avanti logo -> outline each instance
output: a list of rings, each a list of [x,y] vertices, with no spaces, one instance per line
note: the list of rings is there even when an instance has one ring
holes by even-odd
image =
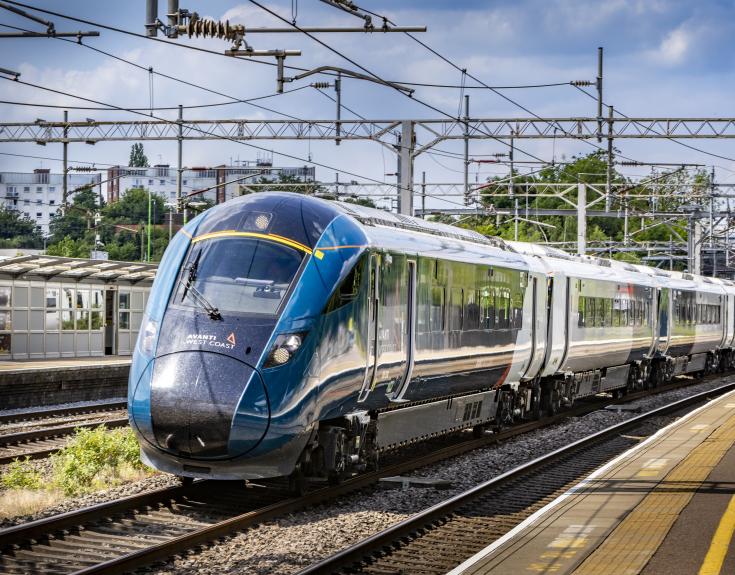
[[[219,341],[217,335],[192,333],[188,334],[185,339],[185,344],[200,346],[206,346],[231,350],[235,348],[236,338],[233,331],[226,339],[226,341]]]

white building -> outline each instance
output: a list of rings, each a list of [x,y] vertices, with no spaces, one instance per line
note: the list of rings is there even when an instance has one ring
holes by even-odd
[[[272,181],[278,181],[279,176],[289,176],[303,182],[315,182],[315,168],[307,166],[299,167],[273,167],[271,160],[260,160],[252,162],[243,162],[237,166],[224,166],[183,169],[182,176],[182,198],[189,196],[194,200],[207,198],[217,204],[241,195],[241,188],[251,182],[256,182],[263,178]],[[158,165],[148,168],[114,167],[107,170],[107,202],[116,202],[129,189],[142,188],[162,196],[169,202],[175,201],[177,194],[177,170],[167,165]],[[195,193],[201,190],[209,190],[200,194]]]
[[[53,174],[47,169],[37,169],[32,173],[0,172],[0,205],[19,212],[24,216],[34,221],[45,236],[49,234],[49,227],[51,216],[56,213],[63,201],[63,174]],[[70,203],[75,192],[79,187],[93,186],[98,194],[102,194],[102,175],[98,173],[88,173],[80,174],[68,173],[67,178],[67,185]]]

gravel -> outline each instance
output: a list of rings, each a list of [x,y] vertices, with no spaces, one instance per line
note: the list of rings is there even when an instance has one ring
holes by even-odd
[[[127,410],[118,410],[116,411],[107,411],[99,413],[81,414],[77,414],[65,416],[59,416],[29,421],[22,421],[4,424],[0,424],[0,435],[7,435],[51,428],[85,424],[104,423],[116,419],[127,418]]]
[[[450,490],[437,490],[424,488],[390,489],[379,487],[342,498],[328,505],[311,508],[234,535],[211,545],[199,553],[191,553],[140,571],[148,573],[199,575],[233,573],[284,575],[291,574],[396,523],[409,516],[530,460],[541,456],[582,437],[637,415],[635,411],[616,411],[600,410],[582,417],[572,418],[554,426],[522,435],[499,444],[482,449],[425,468],[412,475],[453,481]],[[645,411],[718,387],[735,376],[729,376],[632,402],[630,406]],[[672,417],[662,417],[647,426],[651,433],[671,422]]]

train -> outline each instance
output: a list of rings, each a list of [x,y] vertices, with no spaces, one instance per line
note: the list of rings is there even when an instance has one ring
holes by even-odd
[[[284,192],[264,192],[243,196],[213,207],[186,224],[173,238],[160,263],[132,359],[128,396],[130,422],[139,440],[144,463],[180,477],[249,480],[287,477],[294,487],[313,479],[333,482],[377,464],[383,453],[437,436],[469,429],[479,432],[557,413],[585,397],[607,392],[615,396],[668,383],[677,375],[710,373],[735,367],[735,284],[730,281],[594,257],[571,255],[551,247],[486,237],[474,231],[358,205]]]

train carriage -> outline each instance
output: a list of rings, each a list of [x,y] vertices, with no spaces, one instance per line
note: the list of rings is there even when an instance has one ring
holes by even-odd
[[[284,193],[264,193],[245,196],[208,210],[177,234],[161,262],[131,368],[129,395],[130,422],[140,437],[143,460],[178,476],[251,479],[277,476],[338,478],[346,472],[373,463],[382,451],[459,429],[502,425],[556,411],[581,397],[605,391],[618,392],[668,380],[677,372],[710,371],[732,361],[734,288],[727,282],[654,271],[643,266],[570,256],[549,248],[486,238],[474,232],[358,206]]]

